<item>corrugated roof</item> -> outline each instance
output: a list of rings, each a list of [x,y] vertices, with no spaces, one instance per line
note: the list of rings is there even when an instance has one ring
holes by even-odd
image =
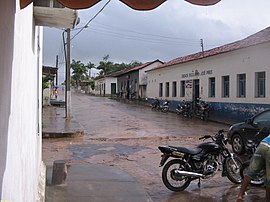
[[[270,41],[270,27],[267,28],[248,37],[242,40],[241,40],[228,44],[212,49],[208,50],[209,51],[200,52],[193,54],[181,57],[176,58],[157,67],[151,70],[155,70],[170,66],[192,61],[212,56],[224,53],[229,52],[243,48],[253,46],[258,44],[265,43]]]

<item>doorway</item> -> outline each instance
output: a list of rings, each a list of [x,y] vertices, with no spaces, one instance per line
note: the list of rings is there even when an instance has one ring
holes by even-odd
[[[199,79],[194,79],[193,82],[193,100],[196,101],[198,100],[196,99],[200,97],[200,84]]]

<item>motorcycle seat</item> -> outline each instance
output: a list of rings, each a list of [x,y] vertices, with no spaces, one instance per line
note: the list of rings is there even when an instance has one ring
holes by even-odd
[[[194,148],[192,149],[183,147],[179,147],[169,146],[173,148],[174,148],[178,151],[184,153],[190,154],[191,155],[195,155],[201,152],[203,150],[200,148]]]

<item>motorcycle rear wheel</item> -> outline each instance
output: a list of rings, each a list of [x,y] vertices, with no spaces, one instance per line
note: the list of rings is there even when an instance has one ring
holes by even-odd
[[[233,161],[232,157],[226,158],[225,163],[225,167],[227,175],[227,178],[232,182],[236,184],[240,184],[242,182],[242,178],[240,174],[240,171],[242,167],[242,163],[240,159],[239,158],[235,156]],[[234,162],[235,160],[235,164]]]
[[[188,171],[190,170],[186,163],[182,160],[178,159],[174,159],[170,161],[163,167],[162,174],[162,178],[163,182],[168,189],[175,192],[179,192],[185,190],[189,185],[191,181],[191,177],[184,176],[180,176],[180,175],[174,172],[177,170],[183,170]]]
[[[254,186],[260,186],[264,184],[264,177],[263,179],[264,174],[262,170],[262,173],[258,173],[260,174],[254,179],[251,179],[250,184]],[[245,162],[242,166],[240,170],[240,174],[242,178],[243,179],[247,172],[249,167],[249,162]]]

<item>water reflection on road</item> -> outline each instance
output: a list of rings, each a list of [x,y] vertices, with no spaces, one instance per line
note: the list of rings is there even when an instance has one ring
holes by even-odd
[[[66,159],[71,163],[78,161],[88,163],[102,163],[119,167],[125,170],[136,178],[146,190],[151,197],[153,201],[167,201],[165,202],[192,201],[208,202],[215,201],[235,201],[237,195],[240,187],[231,183],[226,177],[221,177],[220,171],[211,179],[201,181],[201,188],[197,186],[198,181],[193,181],[189,187],[183,192],[177,193],[172,192],[163,185],[161,178],[161,170],[163,169],[158,167],[160,159],[160,153],[157,148],[161,144],[167,145],[168,144],[178,146],[194,147],[198,144],[201,143],[198,138],[204,135],[213,135],[220,129],[228,130],[229,126],[211,122],[205,122],[198,119],[188,119],[177,116],[175,113],[164,113],[157,111],[153,111],[149,106],[139,105],[133,102],[122,102],[106,98],[73,93],[72,98],[72,113],[85,130],[85,136],[78,140],[70,141],[62,141],[61,146],[67,149]],[[253,188],[248,191],[248,196],[245,197],[246,201],[263,201],[264,191],[262,188]],[[60,143],[53,140],[48,140],[51,144],[59,147]]]

